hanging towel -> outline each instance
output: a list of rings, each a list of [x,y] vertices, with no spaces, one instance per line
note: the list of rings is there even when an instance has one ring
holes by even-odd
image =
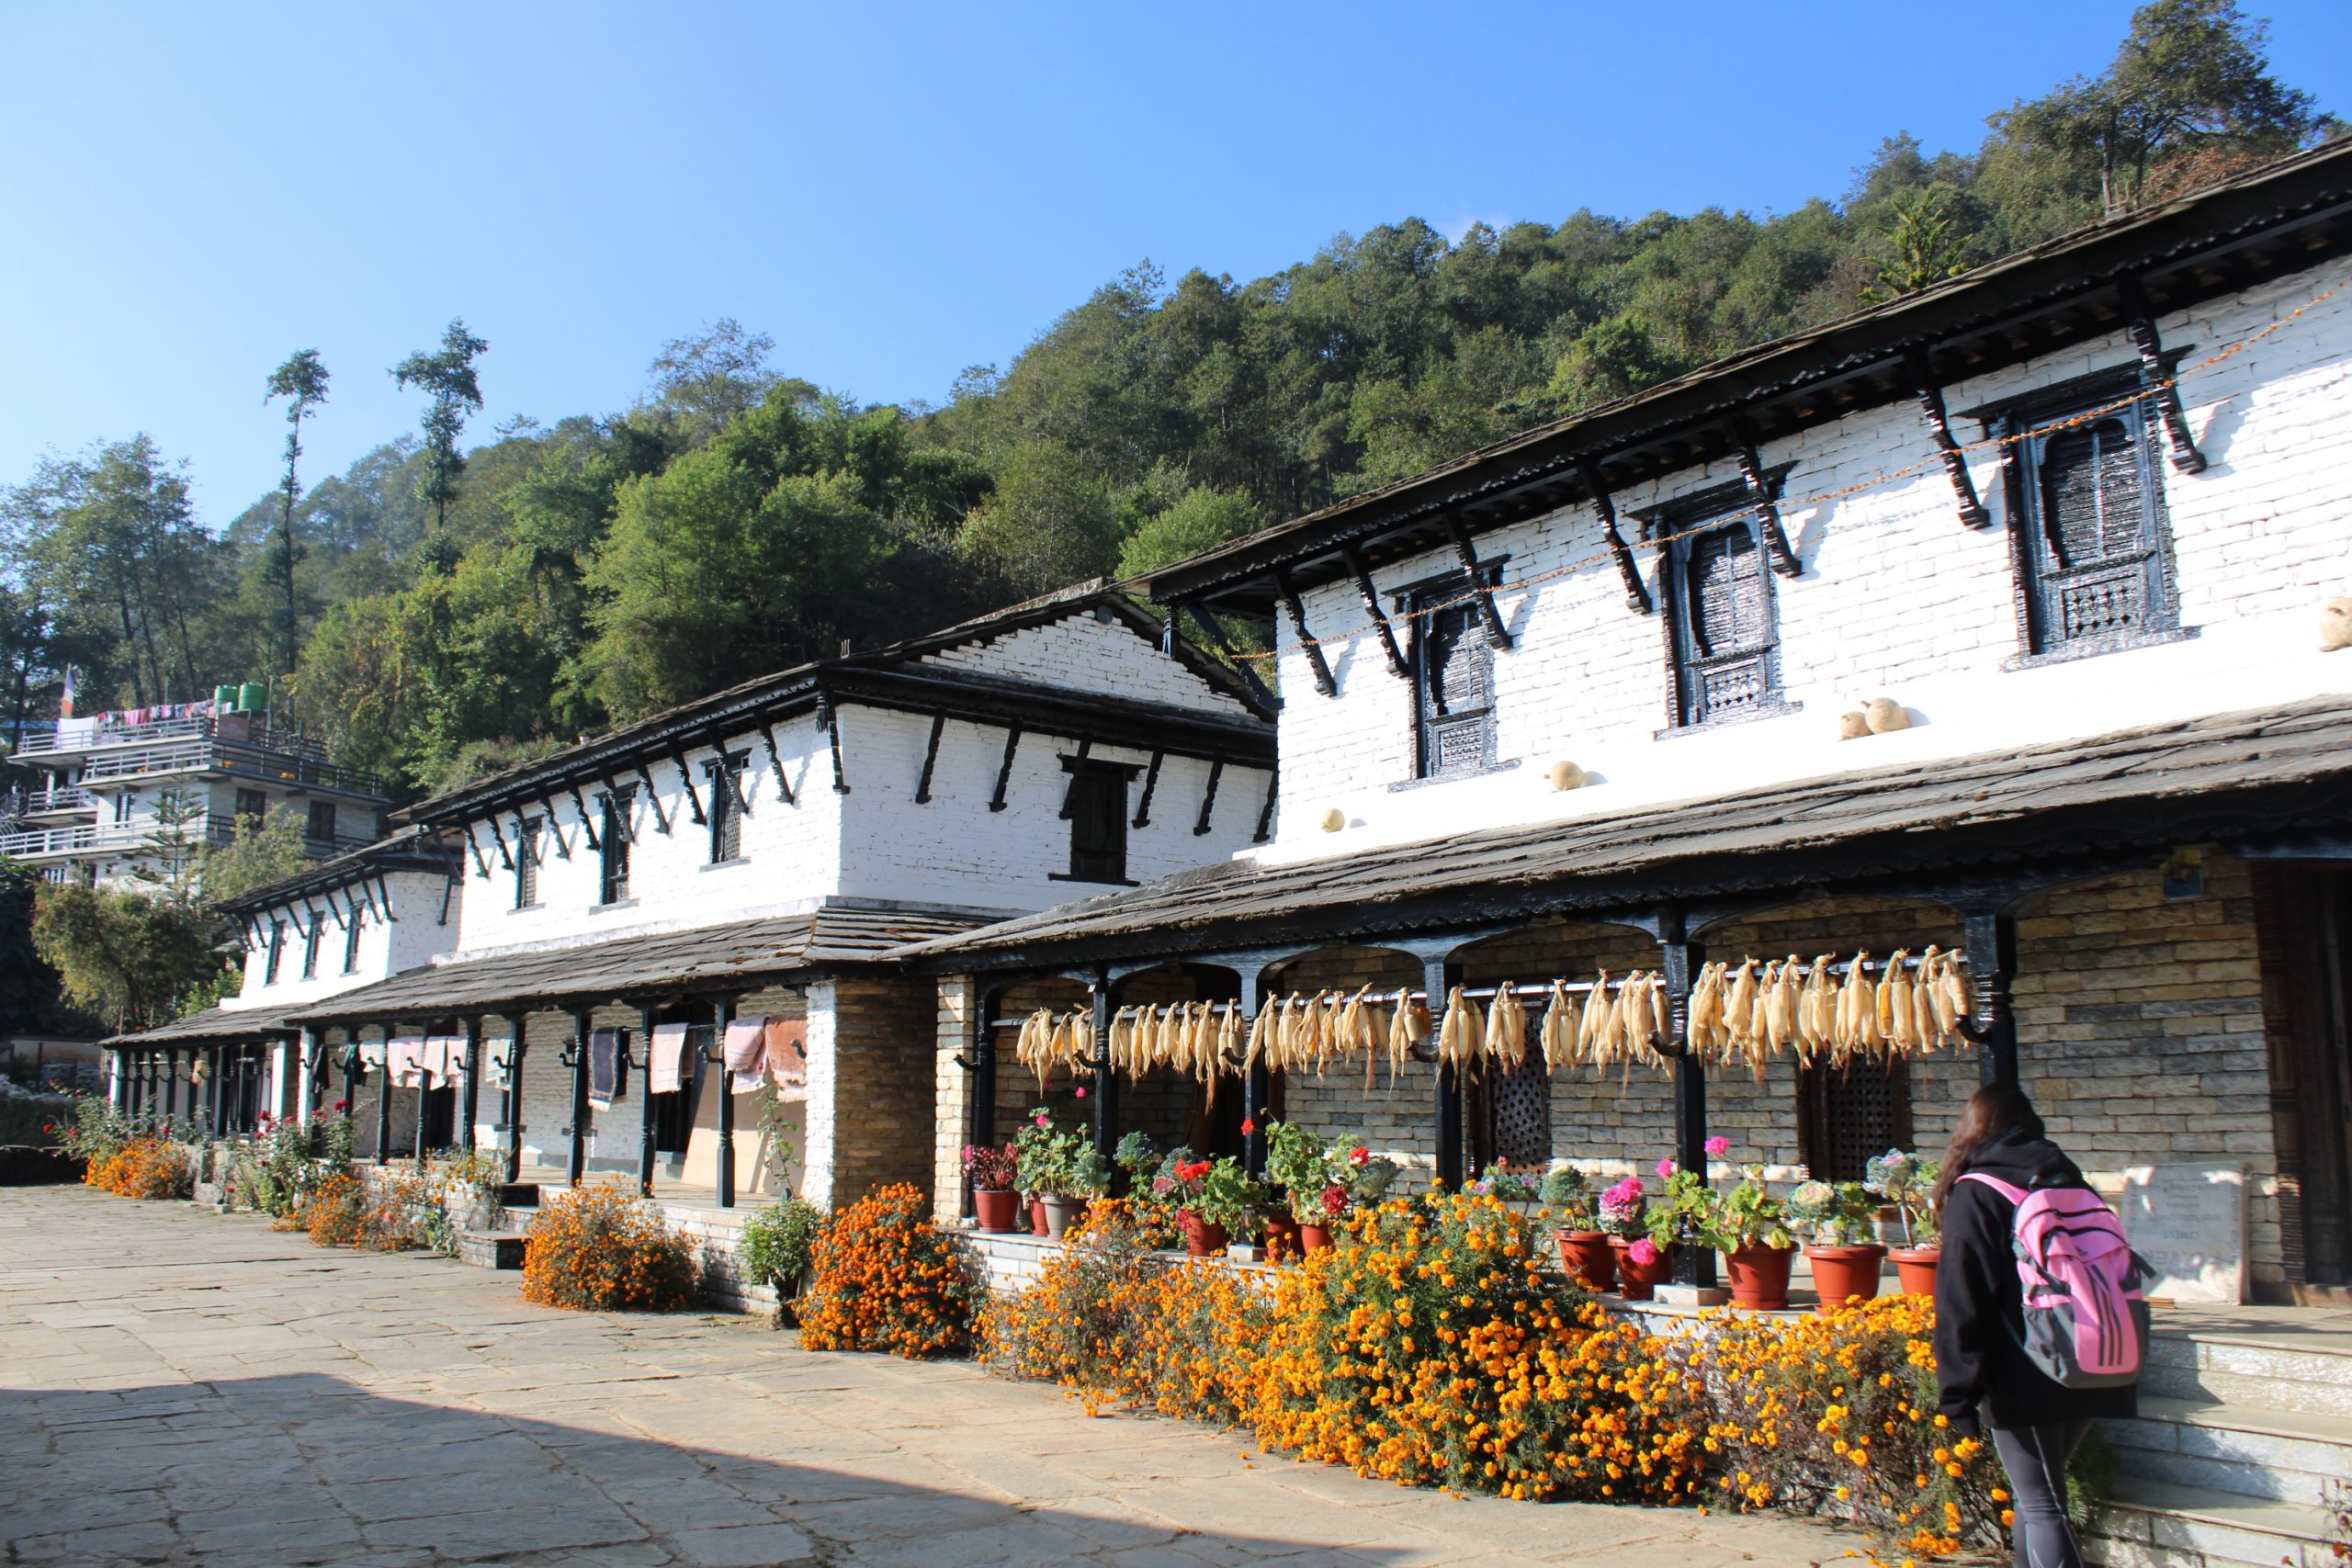
[[[763,1043],[763,1059],[767,1075],[778,1087],[778,1100],[787,1103],[806,1102],[808,1093],[806,1044],[807,1019],[771,1018],[766,1021]]]
[[[678,1092],[683,1087],[689,1026],[683,1023],[657,1024],[653,1030],[649,1071],[648,1092],[657,1094]]]
[[[432,1038],[427,1043],[426,1061],[436,1087],[456,1085],[463,1082],[467,1075],[467,1044],[463,1037],[444,1035]]]
[[[514,1048],[512,1039],[495,1038],[482,1042],[484,1086],[503,1090],[508,1086],[509,1060]]]
[[[385,1066],[387,1060],[388,1042],[381,1040],[362,1040],[356,1047],[362,1068]]]
[[[592,1031],[589,1043],[589,1096],[592,1106],[597,1109],[608,1109],[620,1093],[620,1031],[607,1028]]]
[[[750,1092],[759,1087],[763,1076],[763,1059],[766,1020],[763,1015],[734,1020],[729,1025],[724,1036],[723,1061],[729,1077],[729,1093],[740,1094]]]
[[[424,1041],[419,1037],[403,1036],[388,1041],[386,1048],[386,1063],[395,1088],[408,1089],[420,1087]]]

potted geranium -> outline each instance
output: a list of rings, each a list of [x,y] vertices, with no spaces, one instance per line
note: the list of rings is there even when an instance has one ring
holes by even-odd
[[[1042,1236],[1049,1234],[1043,1199],[1047,1187],[1058,1180],[1057,1165],[1062,1148],[1053,1133],[1049,1110],[1042,1106],[1033,1109],[1013,1141],[1016,1161],[1015,1186],[1025,1201],[1033,1234]]]
[[[1053,1134],[1057,1146],[1043,1200],[1049,1236],[1062,1238],[1071,1223],[1082,1214],[1093,1200],[1108,1193],[1108,1169],[1098,1151],[1080,1134],[1070,1132]]]
[[[1231,1235],[1244,1228],[1263,1201],[1264,1191],[1232,1157],[1193,1159],[1182,1156],[1189,1151],[1179,1151],[1171,1156],[1154,1182],[1159,1195],[1175,1209],[1190,1256],[1210,1257],[1223,1252]]]
[[[1524,1215],[1531,1216],[1540,1199],[1538,1184],[1525,1171],[1511,1166],[1507,1158],[1497,1157],[1470,1187],[1473,1193],[1493,1198]]]
[[[1316,1219],[1301,1222],[1301,1239],[1304,1251],[1312,1252],[1332,1245],[1333,1232],[1354,1211],[1378,1203],[1400,1169],[1394,1160],[1373,1154],[1365,1145],[1345,1137],[1333,1141],[1325,1153],[1327,1182],[1320,1198],[1321,1213]]]
[[[1605,1292],[1615,1287],[1615,1259],[1609,1235],[1598,1227],[1591,1188],[1583,1171],[1566,1160],[1554,1160],[1538,1187],[1540,1201],[1558,1220],[1555,1235],[1565,1271],[1589,1291]]]
[[[1904,1235],[1903,1245],[1891,1250],[1904,1294],[1933,1298],[1940,1249],[1939,1217],[1932,1203],[1932,1192],[1940,1174],[1939,1163],[1897,1148],[1868,1161],[1865,1168],[1866,1186],[1895,1209]]]
[[[1302,1227],[1307,1224],[1322,1224],[1327,1215],[1323,1196],[1333,1181],[1324,1142],[1301,1125],[1279,1121],[1267,1125],[1265,1174],[1269,1182],[1283,1190],[1282,1205],[1268,1213],[1265,1223],[1269,1245],[1285,1255],[1297,1256],[1303,1251]]]
[[[1817,1312],[1826,1312],[1852,1299],[1871,1299],[1877,1295],[1886,1248],[1878,1243],[1873,1229],[1877,1208],[1861,1182],[1836,1183],[1809,1179],[1795,1187],[1786,1203],[1787,1221],[1803,1238],[1818,1298]]]
[[[1671,1278],[1670,1245],[1663,1247],[1651,1236],[1648,1199],[1639,1176],[1629,1176],[1602,1191],[1597,1211],[1600,1227],[1609,1235],[1622,1295],[1627,1301],[1651,1300],[1656,1285]]]
[[[1743,1167],[1742,1180],[1711,1205],[1708,1240],[1724,1254],[1734,1305],[1760,1310],[1785,1310],[1789,1280],[1796,1243],[1786,1224],[1783,1205],[1764,1185],[1761,1166]]]
[[[1013,1144],[1001,1146],[967,1145],[962,1154],[962,1167],[971,1190],[975,1213],[980,1230],[995,1233],[1008,1233],[1018,1229],[1019,1195],[1015,1189],[1018,1174],[1018,1153]]]

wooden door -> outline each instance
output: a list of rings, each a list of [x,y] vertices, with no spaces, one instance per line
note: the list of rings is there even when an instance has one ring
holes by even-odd
[[[2347,972],[2352,972],[2352,870],[2330,862],[2257,863],[2255,882],[2273,1127],[2280,1178],[2284,1259],[2290,1281],[2320,1284],[2352,1284],[2352,1019],[2348,1019]]]

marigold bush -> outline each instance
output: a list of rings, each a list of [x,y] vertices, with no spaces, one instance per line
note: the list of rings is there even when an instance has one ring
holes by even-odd
[[[532,1224],[526,1236],[523,1296],[533,1303],[579,1310],[667,1312],[692,1306],[696,1292],[696,1262],[692,1240],[664,1224],[658,1212],[618,1187],[591,1187],[556,1195]]]
[[[182,1145],[153,1136],[136,1136],[89,1165],[83,1175],[85,1183],[120,1196],[146,1200],[184,1199],[193,1190],[187,1151]]]
[[[363,1179],[354,1174],[345,1172],[330,1175],[300,1202],[293,1216],[313,1243],[322,1247],[357,1246],[365,1234],[371,1201]]]
[[[813,1257],[814,1285],[800,1302],[801,1344],[811,1349],[881,1351],[919,1359],[956,1353],[970,1343],[978,1292],[955,1242],[933,1224],[928,1197],[910,1183],[882,1187],[842,1212],[816,1241]]]

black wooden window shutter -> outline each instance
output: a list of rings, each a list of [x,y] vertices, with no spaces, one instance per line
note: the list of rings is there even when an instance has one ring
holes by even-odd
[[[1744,516],[1706,531],[1686,535],[1672,545],[1676,578],[1674,629],[1678,687],[1678,723],[1687,727],[1745,715],[1773,705],[1779,694],[1774,596],[1753,517]]]
[[[2125,404],[2084,423],[2064,426],[2014,444],[2030,651],[2087,651],[2125,646],[2174,628],[2177,613],[2166,569],[2161,491],[2142,404]],[[2046,412],[2032,423],[2050,423]]]
[[[1070,828],[1070,859],[1067,880],[1120,884],[1127,883],[1128,785],[1136,771],[1134,766],[1065,758],[1063,765],[1070,771],[1067,815]]]
[[[1448,603],[1467,592],[1458,584],[1422,594],[1415,613],[1412,659],[1419,746],[1419,777],[1480,772],[1494,763],[1494,659],[1475,603]]]

